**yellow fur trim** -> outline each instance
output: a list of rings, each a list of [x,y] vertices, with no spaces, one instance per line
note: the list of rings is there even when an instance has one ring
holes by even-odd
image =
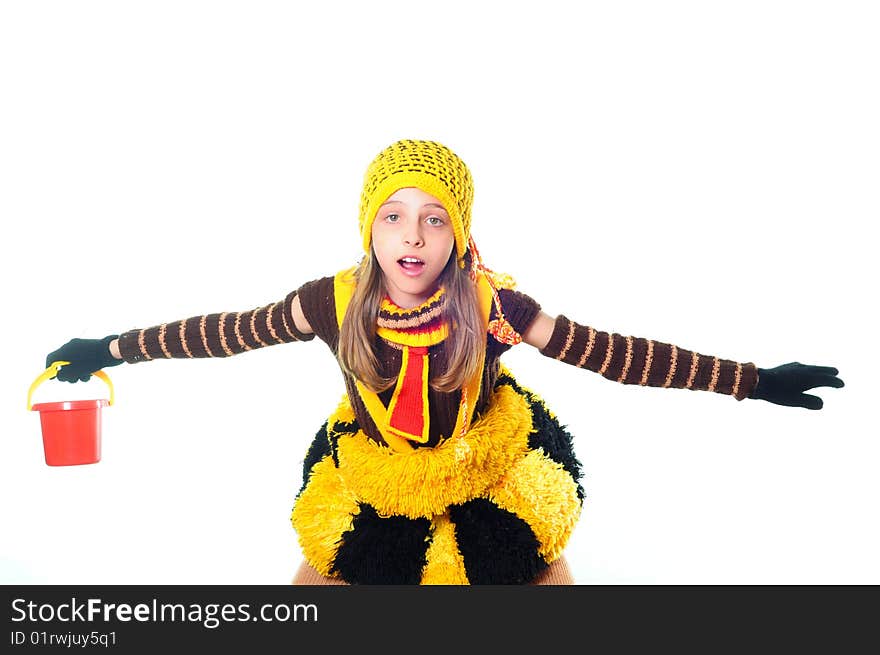
[[[459,550],[455,534],[455,527],[447,513],[435,516],[432,522],[432,539],[426,553],[427,562],[422,572],[421,585],[469,585],[463,558]]]
[[[334,464],[332,457],[328,455],[314,465],[310,473],[308,483],[296,501],[291,516],[291,522],[296,533],[305,559],[321,574],[327,576],[331,575],[330,569],[333,564],[342,534],[352,529],[354,516],[360,512],[356,496],[346,489]]]
[[[549,459],[540,449],[531,451],[514,465],[498,486],[491,489],[488,498],[500,507],[513,513],[528,523],[540,544],[539,552],[549,564],[559,557],[579,517],[581,506],[577,493],[576,483],[562,465]]]
[[[355,421],[356,417],[347,395],[348,394],[344,394],[341,399],[335,411],[328,419],[328,432],[337,423],[350,423]]]
[[[395,452],[372,441],[361,431],[339,437],[337,455],[345,485],[361,500],[371,505],[381,514],[406,516],[411,518],[430,517],[444,512],[449,505],[462,503],[485,494],[527,451],[529,434],[532,430],[530,407],[525,399],[508,386],[503,386],[495,391],[485,415],[475,422],[463,437],[449,439],[432,449],[424,448],[405,453]]]

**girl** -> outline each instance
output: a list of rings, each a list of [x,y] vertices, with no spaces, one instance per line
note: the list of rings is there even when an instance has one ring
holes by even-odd
[[[581,511],[584,494],[570,436],[535,393],[521,385],[500,363],[501,354],[522,341],[558,361],[590,370],[619,383],[700,390],[820,410],[823,400],[802,392],[818,386],[843,387],[835,368],[790,363],[771,369],[700,354],[665,343],[604,332],[543,311],[535,300],[514,290],[510,279],[485,268],[470,234],[473,185],[469,169],[451,149],[431,140],[400,140],[381,151],[367,168],[361,195],[359,222],[365,255],[357,266],[304,284],[276,303],[250,311],[204,315],[94,340],[74,339],[49,355],[46,362],[68,361],[57,373],[58,380],[85,381],[101,367],[166,358],[223,357],[274,344],[321,338],[334,354],[345,378],[346,395],[316,436],[304,459],[303,483],[290,517],[305,558],[296,583],[345,582],[356,584],[500,584],[569,581],[562,552]]]

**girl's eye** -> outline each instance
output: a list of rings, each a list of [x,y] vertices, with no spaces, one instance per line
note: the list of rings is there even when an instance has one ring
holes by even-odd
[[[392,223],[396,223],[399,218],[400,217],[396,214],[390,214],[386,216],[385,220],[388,222]]]
[[[426,219],[429,224],[433,226],[438,226],[443,225],[443,220],[437,217],[432,216],[427,219]]]

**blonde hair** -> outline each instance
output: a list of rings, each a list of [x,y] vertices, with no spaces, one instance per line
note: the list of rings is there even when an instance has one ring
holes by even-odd
[[[478,372],[486,339],[479,310],[476,287],[468,272],[469,267],[460,268],[454,251],[437,281],[445,288],[446,299],[444,317],[450,327],[445,343],[447,365],[444,371],[431,371],[430,386],[438,391],[451,392],[460,389]],[[371,247],[369,254],[363,258],[355,272],[356,285],[340,328],[337,357],[343,371],[357,379],[373,392],[379,392],[389,388],[396,382],[397,376],[385,378],[374,348],[378,315],[381,302],[386,293],[381,269]]]

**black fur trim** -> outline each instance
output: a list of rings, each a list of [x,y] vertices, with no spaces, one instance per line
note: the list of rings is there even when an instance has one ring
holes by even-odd
[[[495,386],[508,385],[529,401],[535,432],[529,435],[528,448],[533,449],[542,449],[547,457],[553,461],[561,464],[577,484],[577,493],[579,500],[583,501],[586,495],[580,482],[582,475],[582,465],[576,457],[574,451],[572,436],[558,421],[549,414],[544,404],[531,393],[519,386],[511,376],[502,373]]]
[[[326,420],[313,440],[306,454],[303,465],[302,485],[296,496],[298,498],[306,486],[311,469],[328,454],[332,455],[335,466],[338,468],[337,444],[339,436],[343,434],[355,433],[360,429],[356,421],[334,424],[332,438],[328,433],[328,423]]]
[[[297,498],[301,495],[307,484],[309,476],[313,467],[327,455],[331,452],[327,431],[328,423],[325,421],[313,440],[306,454],[303,465],[302,486],[297,494]]]
[[[337,551],[332,570],[344,580],[353,584],[419,585],[425,564],[431,522],[426,518],[412,519],[402,516],[380,517],[373,506],[361,503],[359,514],[354,517],[352,529],[342,534],[340,546]]]
[[[450,506],[450,517],[455,526],[455,532],[460,552],[464,560],[466,574],[471,584],[524,584],[532,581],[548,565],[538,553],[540,545],[532,530],[524,520],[485,499],[475,499],[462,504]]]
[[[339,422],[334,424],[328,435],[329,446],[335,466],[339,468],[338,453],[338,440],[341,435],[353,434],[359,431],[360,427],[356,420],[346,423]]]

